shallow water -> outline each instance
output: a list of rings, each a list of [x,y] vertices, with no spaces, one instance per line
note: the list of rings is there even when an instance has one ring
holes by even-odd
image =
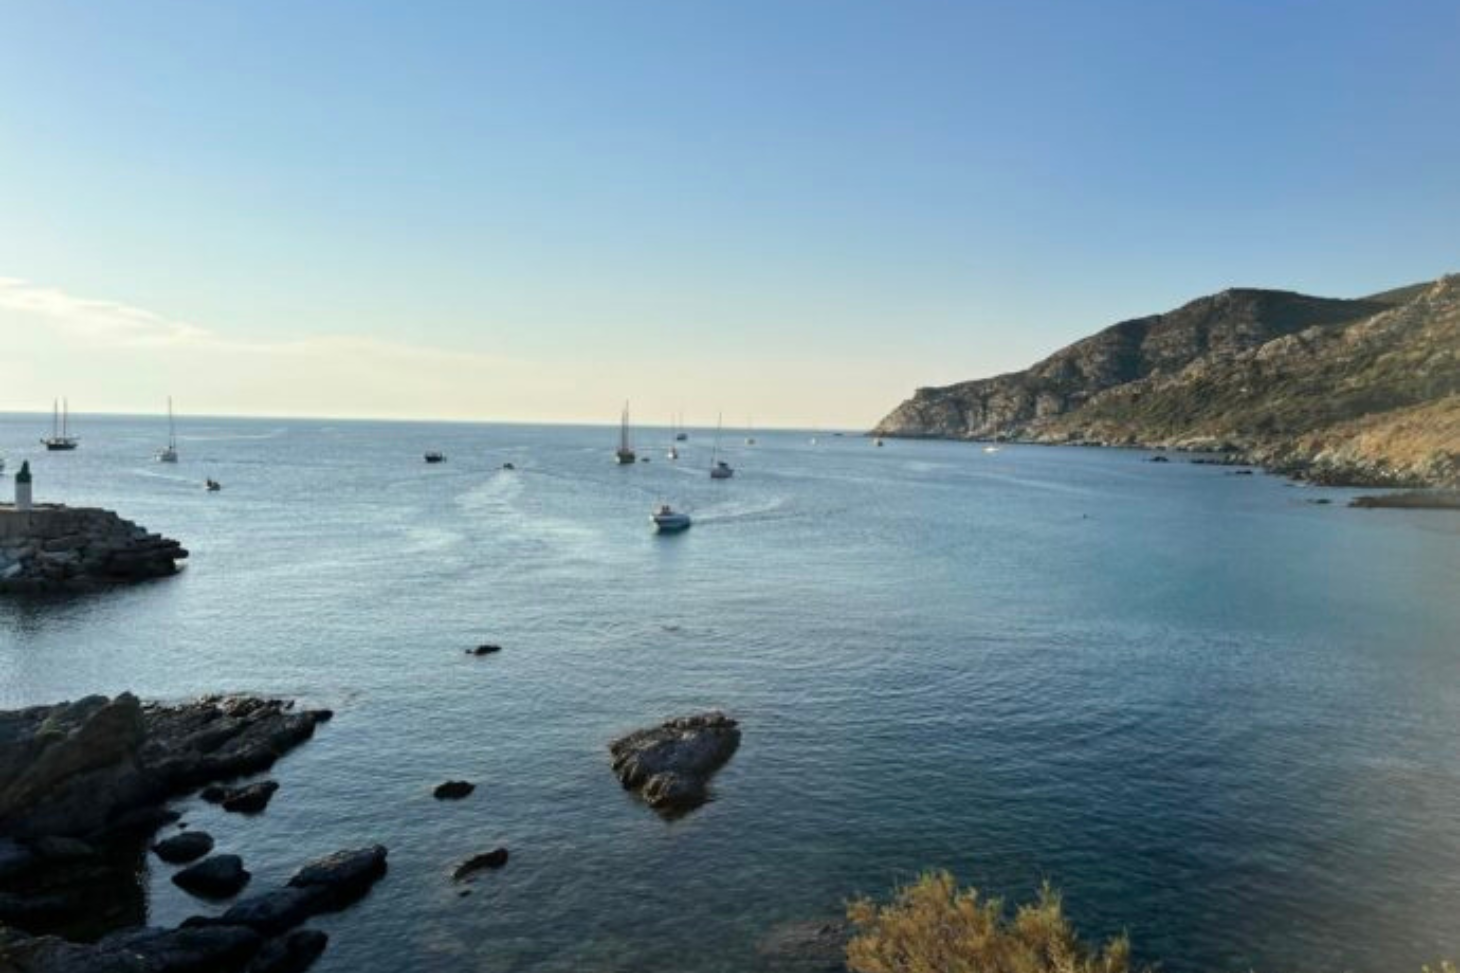
[[[665,460],[662,430],[639,435],[651,463],[622,469],[610,462],[617,429],[183,419],[178,467],[149,462],[166,425],[158,420],[82,419],[76,454],[35,453],[44,418],[0,416],[0,453],[33,459],[38,499],[105,505],[184,542],[193,555],[181,576],[128,590],[30,606],[0,602],[0,707],[127,690],[165,699],[221,690],[285,694],[337,709],[337,718],[274,771],[283,787],[266,813],[248,820],[185,800],[186,818],[244,856],[262,889],[317,853],[379,840],[391,849],[391,873],[360,906],[316,922],[334,937],[317,970],[742,971],[756,966],[755,942],[778,922],[833,916],[849,894],[877,893],[931,865],[1018,899],[1050,878],[1089,935],[1130,931],[1139,954],[1172,970],[1403,970],[1460,950],[1460,524],[1453,513],[1347,510],[1349,491],[1308,489],[1188,463],[1149,464],[1136,452],[888,441],[762,432],[753,448],[727,436],[735,480],[708,480],[710,433],[694,430],[678,464]],[[604,744],[617,733],[671,715],[714,705],[742,719],[745,740],[701,811],[668,824],[624,794],[609,771]],[[461,899],[446,874],[457,860],[501,844],[513,860]],[[157,862],[147,880],[154,923],[210,911],[173,888]],[[690,510],[696,525],[682,536],[654,537],[646,516],[660,498]],[[438,804],[429,790],[450,776],[479,782],[471,799]],[[485,640],[505,645],[500,656],[468,659],[462,649]],[[420,462],[430,447],[449,453],[440,467]]]

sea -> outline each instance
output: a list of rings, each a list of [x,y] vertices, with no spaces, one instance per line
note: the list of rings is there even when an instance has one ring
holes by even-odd
[[[182,542],[192,554],[178,576],[129,588],[45,601],[0,600],[0,708],[129,691],[159,701],[223,692],[279,695],[335,710],[335,718],[272,770],[281,787],[265,814],[242,818],[185,797],[175,806],[253,871],[252,891],[279,885],[308,858],[375,842],[389,847],[390,872],[358,906],[312,921],[332,939],[316,970],[739,972],[780,968],[761,946],[787,924],[833,921],[856,896],[882,897],[931,868],[1014,905],[1050,882],[1085,937],[1130,936],[1137,958],[1170,971],[1402,971],[1460,953],[1460,517],[1451,512],[1348,509],[1353,490],[1318,488],[1140,451],[892,440],[811,431],[725,431],[717,453],[737,470],[727,482],[708,478],[716,432],[694,427],[672,462],[667,428],[636,428],[640,464],[615,466],[616,427],[180,418],[178,465],[155,463],[165,419],[78,417],[76,453],[42,452],[49,416],[0,415],[3,498],[22,459],[32,462],[37,500],[103,506]],[[609,766],[608,741],[664,718],[716,708],[740,720],[744,740],[700,810],[666,821],[620,787]],[[222,910],[181,893],[155,858],[141,877],[153,925]],[[464,888],[449,877],[458,861],[502,845],[511,861]],[[656,536],[648,517],[659,501],[691,513],[692,529]],[[449,778],[478,784],[466,801],[436,802],[431,788]],[[487,641],[503,651],[480,659],[464,651]]]

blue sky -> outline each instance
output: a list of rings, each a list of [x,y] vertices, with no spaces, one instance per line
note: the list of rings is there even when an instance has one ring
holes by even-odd
[[[0,279],[0,409],[42,408],[63,391],[83,410],[154,410],[171,391],[184,411],[612,421],[624,397],[651,418],[755,415],[759,424],[869,425],[914,388],[1018,368],[1103,325],[1238,284],[1352,296],[1460,269],[1460,6],[1452,2],[708,2],[91,2],[12,4],[0,34]]]

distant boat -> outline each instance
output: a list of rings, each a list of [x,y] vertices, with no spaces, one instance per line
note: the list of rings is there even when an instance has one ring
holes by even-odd
[[[747,435],[744,440],[746,445],[752,446],[756,444],[756,440],[753,431],[753,421],[748,418],[747,421]]]
[[[209,492],[217,492],[221,490],[221,483],[211,478],[207,478],[205,481],[205,489]]]
[[[176,443],[172,397],[168,397],[168,414],[169,434],[168,445],[157,453],[156,457],[159,462],[172,463],[177,463],[179,458]]]
[[[983,453],[990,454],[997,453],[1001,450],[999,446],[990,444],[983,447]]]
[[[505,471],[515,471],[516,467],[511,461],[503,463],[501,469]]]
[[[5,459],[3,455],[0,455],[0,473],[3,473],[5,469]]]
[[[650,518],[657,531],[663,533],[682,531],[690,527],[692,523],[690,516],[682,512],[674,511],[669,504],[661,504],[655,509]]]
[[[681,412],[678,417],[674,439],[678,442],[682,442],[687,441],[688,437],[687,433],[684,429],[683,413]]]
[[[730,479],[735,471],[727,463],[718,459],[718,455],[721,427],[721,422],[717,420],[717,430],[714,445],[712,451],[712,460],[709,474],[711,479]]]
[[[883,447],[884,443],[881,438],[877,438],[874,442],[874,447]]]
[[[630,444],[629,415],[629,406],[626,401],[621,416],[621,428],[620,443],[615,455],[618,465],[627,465],[635,463],[636,455]]]
[[[79,444],[79,440],[69,435],[69,412],[68,403],[63,399],[59,403],[53,402],[53,426],[52,435],[40,441],[49,451],[70,451],[76,449]]]
[[[429,451],[424,454],[424,461],[429,464],[435,464],[444,462],[447,459],[444,453],[437,451]]]
[[[672,416],[671,423],[671,433],[672,435],[670,445],[666,453],[667,458],[671,460],[677,460],[679,457],[679,453],[674,443],[678,441],[679,437],[676,431],[676,421]]]

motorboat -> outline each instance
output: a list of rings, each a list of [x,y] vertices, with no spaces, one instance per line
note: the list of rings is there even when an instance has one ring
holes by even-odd
[[[987,454],[992,454],[1000,452],[1000,446],[990,444],[983,447],[983,452]]]
[[[157,452],[156,459],[160,462],[177,464],[179,457],[176,441],[172,399],[169,395],[168,402],[169,437],[167,446]]]
[[[69,435],[69,412],[68,403],[63,399],[58,403],[53,401],[53,424],[52,435],[41,440],[42,444],[50,451],[68,451],[75,450],[79,444],[79,440]]]
[[[616,462],[620,465],[629,465],[636,462],[636,455],[630,444],[629,413],[629,406],[626,401],[621,416],[621,427],[620,444],[615,454]]]
[[[874,446],[879,448],[884,446],[884,442],[881,438],[877,438],[874,442]]]
[[[221,483],[211,478],[207,478],[205,481],[205,489],[209,492],[219,492],[222,488]]]
[[[651,515],[651,520],[658,532],[665,533],[681,531],[690,527],[692,523],[690,516],[683,512],[673,510],[669,504],[660,504]]]
[[[429,464],[435,464],[444,462],[447,459],[444,453],[437,451],[429,451],[424,454],[424,461]]]
[[[710,479],[728,479],[734,476],[734,471],[732,467],[724,461],[716,461],[710,470]]]

